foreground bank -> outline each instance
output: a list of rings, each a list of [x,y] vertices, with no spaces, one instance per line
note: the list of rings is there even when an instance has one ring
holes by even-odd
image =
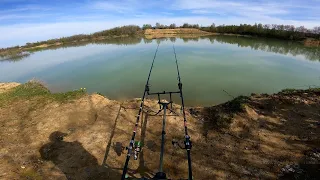
[[[126,155],[122,148],[127,146],[136,120],[135,116],[139,107],[140,99],[135,99],[122,102],[114,101],[97,94],[88,95],[84,88],[70,92],[53,94],[42,85],[36,82],[30,82],[25,84],[0,84],[0,157],[0,177],[6,179],[42,179],[49,177],[56,179],[79,179],[83,178],[100,179],[119,179]],[[238,97],[226,103],[211,107],[196,107],[188,108],[187,115],[189,132],[193,142],[193,147],[191,153],[194,179],[246,179],[250,178],[273,179],[280,177],[300,176],[302,178],[319,176],[319,156],[320,130],[319,126],[320,89],[310,89],[308,90],[285,90],[274,95],[260,94],[253,94],[249,97]],[[158,110],[157,101],[147,100],[136,137],[144,145],[138,161],[130,161],[129,168],[130,176],[138,177],[142,176],[150,177],[157,171],[161,130],[161,117],[151,115]],[[183,119],[179,116],[169,116],[167,122],[167,137],[164,169],[169,177],[175,179],[187,177],[187,163],[184,150],[174,148],[170,142],[173,138],[183,141]],[[175,104],[173,109],[180,114],[180,106]],[[292,173],[292,169],[300,174]]]

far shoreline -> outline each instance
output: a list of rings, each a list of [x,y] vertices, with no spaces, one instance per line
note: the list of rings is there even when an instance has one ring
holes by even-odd
[[[176,37],[192,38],[204,36],[214,36],[221,35],[225,36],[248,37],[260,37],[256,36],[242,34],[224,33],[210,32],[195,28],[176,28],[174,29],[150,29],[140,30],[136,29],[132,30],[128,33],[117,35],[99,34],[100,32],[96,35],[83,35],[77,35],[64,38],[50,40],[34,43],[28,43],[23,46],[19,46],[4,48],[0,49],[0,56],[4,59],[17,59],[22,58],[28,56],[32,52],[43,50],[54,47],[55,48],[63,47],[65,45],[73,44],[77,44],[87,42],[87,43],[105,40],[110,39],[132,37],[142,37],[150,40],[153,39]],[[306,38],[306,39],[298,41],[299,40],[287,40],[292,41],[299,42],[307,47],[320,47],[320,40],[310,38]],[[124,28],[122,29],[132,28],[131,26],[125,26],[118,29]],[[263,37],[269,39],[277,39],[279,38]],[[102,32],[108,32],[113,30],[107,30]],[[132,26],[136,28],[138,27]]]

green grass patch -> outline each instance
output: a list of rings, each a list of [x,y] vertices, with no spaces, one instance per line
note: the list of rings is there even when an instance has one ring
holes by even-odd
[[[21,178],[31,180],[41,180],[43,179],[39,173],[32,169],[28,169],[30,170],[23,171],[21,174]]]
[[[37,99],[38,101],[43,100],[41,101],[51,100],[61,102],[67,102],[71,100],[77,99],[87,94],[85,89],[80,88],[82,89],[67,92],[63,93],[51,93],[45,86],[38,82],[32,81],[26,83],[13,88],[7,92],[3,93],[0,94],[0,106],[4,106],[4,105],[16,100],[26,100]]]
[[[286,94],[292,93],[297,91],[297,89],[287,88],[288,89],[284,89],[280,92]]]
[[[102,93],[98,92],[95,93],[99,95],[101,96],[104,96]]]
[[[279,93],[286,94],[292,94],[299,93],[297,94],[302,93],[318,93],[320,92],[320,88],[315,86],[311,87],[311,86],[307,89],[292,89],[290,88],[284,89]]]
[[[246,96],[239,96],[233,99],[234,100],[229,101],[222,106],[228,111],[234,113],[240,112],[244,112],[245,108],[245,104],[248,102],[249,98]]]
[[[312,88],[308,89],[309,91],[319,93],[320,92],[320,88],[316,87],[318,88]]]

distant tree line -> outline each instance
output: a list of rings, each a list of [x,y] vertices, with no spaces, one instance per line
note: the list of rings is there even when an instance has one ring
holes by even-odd
[[[214,23],[211,26],[207,27],[201,27],[200,29],[204,31],[219,33],[228,33],[235,34],[248,35],[266,37],[267,37],[290,40],[302,40],[306,38],[313,38],[320,39],[320,25],[319,27],[315,27],[312,29],[308,29],[303,26],[296,27],[292,25],[287,25],[267,24],[263,25],[261,24],[257,24],[251,25],[247,24],[233,25],[223,25],[217,26],[216,27]]]
[[[158,23],[156,23],[155,26],[153,26],[150,24],[145,24],[142,26],[142,30],[151,29],[169,29],[184,28],[194,28],[198,29],[200,28],[199,24],[190,24],[186,23],[182,24],[184,25],[178,26],[174,23],[169,25],[165,25]]]
[[[166,38],[162,38],[156,39],[157,42],[164,41],[169,41],[174,42],[178,39],[182,39],[185,43],[191,41],[197,42],[200,40],[209,40],[213,45],[215,42],[233,44],[242,47],[249,47],[254,50],[260,50],[268,52],[272,52],[282,54],[286,54],[284,55],[290,54],[294,56],[300,55],[304,55],[308,60],[315,61],[320,61],[320,48],[315,48],[304,46],[298,42],[290,41],[281,41],[273,39],[254,38],[250,38],[231,36],[208,36],[204,36],[189,38],[183,38],[185,37],[178,38],[174,37]],[[144,43],[150,43],[154,40],[150,39],[144,39]]]
[[[69,43],[74,43],[84,41],[91,41],[97,38],[105,36],[107,37],[128,36],[132,36],[137,35],[140,31],[141,33],[141,29],[139,26],[133,25],[130,25],[126,26],[116,27],[111,29],[105,30],[91,34],[82,34],[65,37],[43,41],[32,43],[26,43],[25,47],[32,47],[37,46],[43,44],[51,44],[60,43],[64,44]]]
[[[238,38],[234,36],[210,36],[206,37],[209,38],[212,44],[215,41],[222,43],[234,44],[240,47],[250,47],[251,49],[277,53],[282,54],[286,54],[284,55],[290,54],[294,56],[300,55],[304,55],[308,60],[315,61],[320,61],[320,50],[319,48],[315,48],[304,46],[297,42],[291,41],[277,41],[273,39],[251,38],[238,37]]]

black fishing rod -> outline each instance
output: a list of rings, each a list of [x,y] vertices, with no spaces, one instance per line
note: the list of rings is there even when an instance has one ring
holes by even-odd
[[[176,65],[178,78],[179,84],[178,82],[179,92],[180,90],[181,105],[183,113],[184,122],[185,136],[185,149],[187,150],[188,166],[188,180],[192,180],[192,172],[191,159],[190,150],[191,152],[192,143],[188,134],[187,121],[185,113],[184,101],[182,89],[182,85],[181,80],[178,63],[176,55],[176,53],[174,45],[173,44],[174,56],[175,54]]]
[[[152,63],[150,69],[148,77],[146,83],[144,91],[141,102],[139,111],[137,117],[133,133],[132,137],[129,144],[126,161],[124,166],[121,180],[123,180],[125,179],[128,167],[128,165],[132,152],[133,147],[134,145],[134,141],[136,133],[136,132],[140,118],[140,117],[144,103],[144,100],[147,93],[148,95],[149,89],[149,82],[150,78],[154,63],[158,51],[159,43],[158,45],[155,52]]]
[[[184,123],[185,135],[185,139],[184,143],[186,147],[182,148],[187,150],[188,164],[188,180],[192,180],[191,157],[190,152],[192,145],[190,138],[188,134],[187,123],[185,111],[183,95],[182,90],[182,86],[178,63],[174,46],[173,47],[175,58],[177,70],[178,78],[178,85],[179,91],[173,91],[165,92],[167,91],[151,93],[149,91],[149,81],[153,66],[155,60],[159,45],[158,45],[152,62],[147,81],[140,106],[139,112],[137,118],[132,137],[129,144],[127,156],[124,168],[123,169],[122,180],[126,179],[126,175],[128,167],[129,160],[133,150],[135,141],[134,140],[140,117],[144,103],[145,95],[157,95],[158,99],[158,104],[160,105],[160,109],[156,115],[163,111],[162,135],[160,156],[159,171],[155,175],[153,179],[159,180],[160,179],[167,179],[166,174],[163,170],[164,145],[165,141],[165,137],[166,131],[165,133],[166,117],[166,110],[173,112],[172,108],[172,94],[179,94],[180,96],[182,105],[181,106],[183,113]],[[168,102],[162,102],[160,99],[160,95],[164,95],[169,93],[170,101]],[[170,110],[169,105],[171,105],[171,109]]]

